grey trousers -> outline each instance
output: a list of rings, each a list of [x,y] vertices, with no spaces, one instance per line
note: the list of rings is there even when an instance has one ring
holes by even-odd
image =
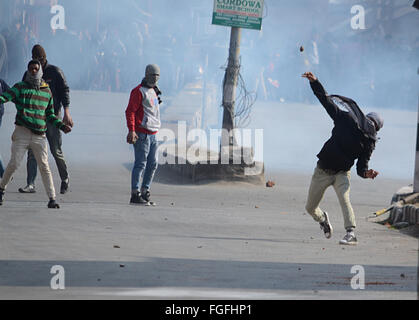
[[[323,170],[318,166],[317,166],[312,177],[306,207],[307,212],[312,216],[315,221],[322,222],[323,218],[323,211],[318,207],[323,197],[326,190],[329,186],[333,186],[338,198],[341,208],[344,220],[344,229],[355,228],[356,224],[354,212],[350,202],[350,171],[344,172],[339,172],[336,174],[331,174]]]

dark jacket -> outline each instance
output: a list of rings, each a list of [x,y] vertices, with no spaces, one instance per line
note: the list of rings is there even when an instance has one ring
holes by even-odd
[[[314,93],[326,110],[334,122],[334,126],[331,137],[324,145],[317,157],[319,158],[319,166],[323,169],[330,170],[335,172],[342,171],[349,171],[354,164],[355,160],[358,159],[357,164],[357,173],[360,177],[365,178],[365,174],[368,169],[368,164],[376,143],[376,130],[374,124],[368,120],[354,101],[345,97],[329,95],[327,93],[319,81],[309,82]],[[339,105],[345,108],[347,110],[342,110]]]
[[[59,114],[62,107],[67,108],[70,106],[70,90],[63,72],[59,67],[47,63],[43,71],[43,77],[44,81],[48,84],[51,90],[53,97],[55,114]],[[26,71],[25,73],[22,80],[24,80],[26,76]]]
[[[0,79],[0,94],[1,94],[6,91],[10,89],[10,88],[4,80]],[[1,127],[2,120],[3,114],[4,116],[4,104],[0,103],[0,125]]]

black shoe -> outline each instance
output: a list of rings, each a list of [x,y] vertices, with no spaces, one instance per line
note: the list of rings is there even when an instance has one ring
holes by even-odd
[[[56,203],[56,201],[54,199],[50,199],[49,203],[48,204],[48,208],[53,209],[59,209],[60,207],[58,203]]]
[[[0,188],[0,206],[3,205],[4,200],[5,190],[4,190]]]
[[[64,194],[68,192],[69,184],[69,180],[68,178],[65,182],[64,179],[61,183],[60,192],[62,194]]]
[[[331,238],[333,231],[332,225],[330,223],[327,212],[324,212],[325,221],[320,223],[320,227],[322,231],[323,230],[324,233],[326,238],[329,239]]]
[[[150,202],[151,193],[147,190],[147,191],[141,193],[141,197],[147,202]]]
[[[156,206],[156,203],[152,201],[151,200],[151,195],[149,191],[147,191],[149,190],[145,191],[141,194],[141,198],[145,201],[145,205],[148,206]]]
[[[149,202],[144,199],[143,198],[139,192],[136,193],[134,193],[131,195],[130,204],[145,204]]]

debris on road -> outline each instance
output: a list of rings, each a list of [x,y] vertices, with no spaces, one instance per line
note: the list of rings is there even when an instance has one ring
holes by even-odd
[[[274,182],[270,180],[266,183],[266,187],[267,187],[271,188],[275,186],[275,182]]]

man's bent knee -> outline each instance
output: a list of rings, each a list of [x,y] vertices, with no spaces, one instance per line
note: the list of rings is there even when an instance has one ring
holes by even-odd
[[[308,214],[309,213],[310,215],[314,215],[316,211],[316,207],[311,206],[307,204],[305,208]]]

